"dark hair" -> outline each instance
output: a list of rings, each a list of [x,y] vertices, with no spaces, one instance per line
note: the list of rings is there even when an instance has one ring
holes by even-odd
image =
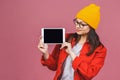
[[[90,51],[86,54],[89,56],[93,53],[96,48],[101,45],[103,46],[103,45],[100,40],[98,35],[94,29],[90,27],[90,31],[89,31],[87,39],[89,41],[90,47]]]
[[[103,46],[103,45],[100,41],[99,37],[96,32],[95,29],[94,30],[91,26],[90,28],[90,32],[89,30],[87,39],[90,45],[90,49],[88,53],[85,55],[89,56],[93,53],[96,48],[101,45]],[[72,38],[75,38],[76,40],[76,44],[77,44],[81,37],[81,36],[76,33],[72,33],[74,34],[71,34],[67,40],[69,42],[71,42]]]

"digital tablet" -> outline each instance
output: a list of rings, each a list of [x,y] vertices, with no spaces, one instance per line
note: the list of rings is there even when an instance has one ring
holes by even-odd
[[[43,38],[42,39],[43,43],[52,44],[63,44],[61,43],[65,42],[65,29],[63,28],[42,28],[41,31],[42,32],[42,36]]]

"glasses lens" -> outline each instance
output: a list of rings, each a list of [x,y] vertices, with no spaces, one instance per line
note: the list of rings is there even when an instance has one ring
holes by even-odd
[[[77,21],[76,17],[75,19],[73,19],[74,24],[79,25],[79,27],[84,28],[82,27],[87,26],[87,24]]]

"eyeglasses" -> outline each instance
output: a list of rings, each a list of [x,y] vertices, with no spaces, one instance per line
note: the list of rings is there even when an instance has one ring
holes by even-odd
[[[73,19],[73,21],[75,25],[79,25],[80,28],[85,28],[83,27],[88,26],[88,24],[85,24],[81,22],[77,21],[77,19]]]

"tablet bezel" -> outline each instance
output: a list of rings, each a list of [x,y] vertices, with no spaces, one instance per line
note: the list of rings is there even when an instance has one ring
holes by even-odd
[[[65,42],[65,28],[41,28],[42,41],[44,44],[44,31],[46,29],[61,29],[63,33],[63,40],[61,41]],[[61,43],[45,43],[46,44],[63,44]]]

